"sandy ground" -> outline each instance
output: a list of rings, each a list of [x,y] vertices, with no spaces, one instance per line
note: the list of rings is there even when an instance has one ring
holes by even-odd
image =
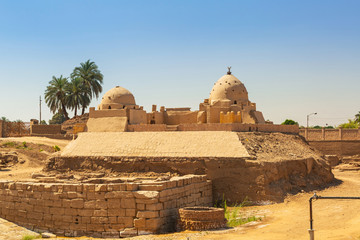
[[[309,235],[307,231],[309,227],[309,199],[314,193],[299,193],[299,194],[287,197],[283,203],[271,205],[247,207],[244,208],[244,214],[248,213],[255,214],[262,217],[261,221],[249,223],[239,227],[223,230],[200,232],[185,232],[169,234],[141,236],[133,238],[134,240],[165,239],[197,239],[220,240],[229,239],[250,240],[255,239],[268,240],[291,239],[309,239]],[[315,200],[313,205],[315,236],[316,239],[327,239],[340,240],[351,239],[360,240],[360,200],[321,200]],[[321,196],[360,196],[360,171],[342,171],[335,169],[333,171],[336,177],[341,183],[316,193]],[[0,178],[22,179],[24,175],[32,171],[42,170],[42,162],[32,163],[28,160],[23,164],[28,164],[28,167],[23,166],[17,166],[6,172],[0,171]],[[15,226],[0,220],[0,227],[2,234],[0,239],[10,239],[11,231]],[[24,140],[22,137],[19,141],[35,142],[43,144],[53,145],[56,143],[59,147],[62,140],[38,139],[33,138]],[[92,239],[90,238],[66,238],[67,239]],[[22,231],[16,228],[20,235]],[[28,233],[27,230],[23,229],[24,233]],[[9,238],[6,238],[7,231]],[[7,176],[11,173],[11,177]]]
[[[0,138],[0,141],[9,141],[24,142],[22,141],[29,142],[38,144],[42,144],[50,146],[58,145],[60,148],[64,148],[70,141],[69,140],[53,139],[48,138],[44,137],[10,137],[6,138]]]

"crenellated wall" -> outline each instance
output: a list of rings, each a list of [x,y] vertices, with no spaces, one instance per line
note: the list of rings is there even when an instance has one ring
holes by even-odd
[[[71,237],[83,235],[97,237],[112,238],[125,237],[153,233],[165,232],[174,230],[177,217],[177,209],[186,206],[211,206],[212,200],[211,182],[204,176],[186,175],[188,176],[176,177],[163,181],[149,181],[100,184],[80,183],[76,184],[58,183],[23,182],[0,181],[0,217],[37,231],[49,231],[59,235]]]

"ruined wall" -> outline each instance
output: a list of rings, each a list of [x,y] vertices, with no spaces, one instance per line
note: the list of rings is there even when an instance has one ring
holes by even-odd
[[[33,135],[40,135],[57,134],[61,134],[61,125],[59,124],[56,124],[52,125],[31,125],[30,128],[30,134]]]
[[[360,153],[360,140],[353,140],[355,141],[348,140],[330,141],[326,140],[328,141],[308,141],[309,145],[315,148],[324,154],[329,155],[348,156],[359,155]]]
[[[100,169],[110,169],[115,172],[126,172],[130,173],[151,171],[161,173],[172,172],[180,175],[193,174],[205,175],[212,181],[213,191],[213,201],[222,200],[224,195],[228,202],[236,203],[240,203],[246,198],[253,202],[266,201],[282,201],[288,192],[295,192],[304,189],[309,190],[323,186],[333,180],[330,166],[323,160],[310,158],[294,160],[286,160],[275,162],[265,162],[253,160],[246,160],[241,158],[221,157],[110,157],[106,157],[106,162],[103,157],[52,157],[48,165],[48,170],[65,170],[69,168],[83,171],[86,167],[92,171],[96,171]]]
[[[110,237],[115,238],[170,231],[174,230],[177,216],[177,209],[186,206],[212,206],[211,182],[206,180],[205,176],[192,176],[176,177],[166,181],[156,181],[140,183],[120,183],[98,184],[81,183],[75,184],[53,183],[16,182],[0,181],[0,216],[8,220],[33,230],[42,231],[49,231],[59,235],[71,237],[76,236]]]

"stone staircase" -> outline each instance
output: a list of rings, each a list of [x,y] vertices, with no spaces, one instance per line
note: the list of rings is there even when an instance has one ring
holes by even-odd
[[[177,131],[178,129],[178,125],[166,125],[166,131]]]

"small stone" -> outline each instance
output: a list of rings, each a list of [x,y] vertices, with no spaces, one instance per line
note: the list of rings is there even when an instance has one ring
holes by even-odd
[[[51,233],[45,232],[41,234],[42,238],[56,238],[56,235]]]
[[[35,179],[38,178],[42,177],[46,177],[44,174],[38,173],[33,172],[31,175],[31,177]]]

